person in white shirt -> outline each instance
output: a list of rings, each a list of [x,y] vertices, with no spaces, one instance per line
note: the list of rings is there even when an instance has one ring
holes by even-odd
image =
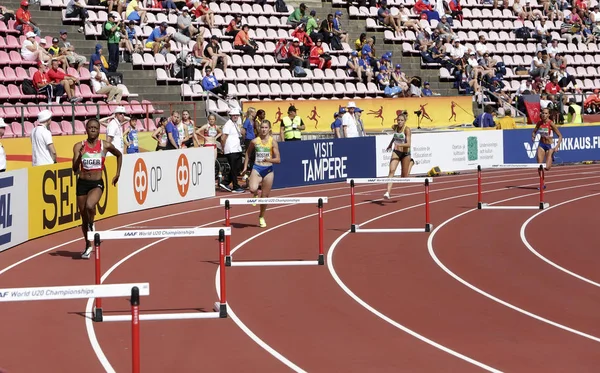
[[[477,53],[478,57],[482,57],[484,54],[488,52],[488,49],[486,44],[487,42],[484,35],[481,35],[480,34],[478,43],[475,44],[475,50]]]
[[[50,110],[42,110],[38,115],[37,125],[32,131],[31,137],[32,147],[32,166],[38,166],[47,165],[56,163],[57,157],[56,150],[54,146],[51,132],[47,128],[47,127],[51,121],[52,113]]]
[[[549,56],[553,57],[554,56],[558,53],[559,53],[558,42],[558,40],[554,39],[549,47],[548,45],[546,49],[546,50]]]
[[[21,49],[21,56],[24,60],[29,61],[40,61],[47,62],[50,58],[44,52],[43,48],[39,46],[37,42],[35,41],[36,35],[34,32],[29,32],[26,34],[26,38],[23,42]]]
[[[356,106],[355,102],[351,101],[346,107],[347,111],[342,117],[342,122],[343,134],[345,138],[359,137],[358,127],[355,114],[355,110]]]
[[[123,125],[129,122],[130,118],[125,115],[127,110],[122,106],[118,106],[115,110],[113,115],[103,118],[99,120],[100,124],[107,127],[106,132],[106,142],[113,144],[116,149],[123,153],[124,144],[123,137]]]
[[[0,142],[0,172],[5,172],[7,167],[6,153],[4,148],[2,144]],[[5,127],[7,126],[5,123],[3,118],[0,118],[0,138],[2,138],[5,132]]]
[[[242,169],[242,153],[241,139],[244,135],[240,127],[241,123],[240,118],[240,111],[236,108],[232,108],[229,113],[230,119],[223,125],[221,140],[224,154],[230,166],[230,173],[227,181],[224,181],[219,184],[220,187],[228,191],[232,191],[236,193],[242,193],[245,191],[240,186],[238,182],[238,177],[241,173]],[[228,188],[231,182],[233,189]]]
[[[119,88],[110,84],[105,73],[100,70],[101,61],[97,60],[94,66],[94,70],[90,74],[90,80],[93,91],[97,94],[107,94],[107,103],[120,103],[123,94],[122,89]]]

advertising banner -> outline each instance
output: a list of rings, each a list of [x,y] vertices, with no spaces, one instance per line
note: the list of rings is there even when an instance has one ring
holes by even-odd
[[[275,178],[274,183],[274,188],[278,188],[343,181],[348,177],[368,177],[374,174],[375,155],[373,151],[376,140],[372,137],[322,140],[279,142],[281,158],[281,164],[274,165]]]
[[[555,156],[555,164],[577,162],[592,160],[600,160],[600,127],[596,126],[577,126],[573,127],[558,127],[563,137],[563,141],[558,152]],[[504,159],[506,163],[536,163],[536,158],[537,150],[539,143],[539,134],[534,141],[531,140],[533,127],[530,129],[509,130],[503,131],[504,141]],[[558,140],[555,134],[555,146]]]
[[[279,128],[278,122],[287,115],[288,106],[294,105],[297,109],[297,113],[303,120],[306,126],[305,133],[331,131],[331,125],[334,120],[333,114],[346,106],[349,101],[354,101],[357,107],[363,110],[361,117],[366,131],[380,131],[384,129],[391,129],[399,112],[406,110],[408,114],[408,125],[415,128],[419,126],[426,128],[446,127],[459,124],[472,123],[474,119],[472,107],[472,97],[467,96],[451,97],[402,98],[402,99],[383,98],[359,100],[344,100],[332,99],[324,100],[246,101],[242,103],[244,112],[250,107],[265,110],[267,119],[273,123],[275,129]]]
[[[411,150],[415,163],[411,171],[413,175],[426,173],[434,167],[438,167],[444,172],[472,169],[479,165],[483,167],[504,163],[503,154],[503,138],[502,131],[496,130],[480,130],[482,131],[425,133],[413,133],[411,141],[412,145]],[[376,151],[377,177],[384,177],[389,175],[389,164],[392,152],[386,150],[392,138],[392,134],[377,136]],[[402,170],[399,165],[394,176],[399,176]]]
[[[76,195],[76,186],[77,176],[73,173],[71,163],[64,162],[52,165],[27,168],[28,175],[29,223],[29,240],[77,226],[81,225],[81,217],[77,206]],[[116,173],[116,157],[106,157],[105,168],[103,175],[105,190],[100,199],[97,209],[96,220],[116,215],[118,210],[117,187],[112,185],[112,180]],[[124,182],[122,173],[119,184]]]
[[[28,179],[27,170],[18,170],[0,174],[0,252],[1,252],[28,240],[28,196],[27,192],[28,188]]]
[[[214,152],[212,148],[192,148],[190,149],[143,153],[124,157],[119,188],[118,213],[125,213],[215,196],[215,171]]]

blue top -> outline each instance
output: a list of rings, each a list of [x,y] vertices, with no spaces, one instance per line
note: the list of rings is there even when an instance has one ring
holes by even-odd
[[[372,53],[372,47],[367,44],[365,44],[362,49],[361,52],[361,54],[367,54]]]
[[[495,123],[491,114],[487,113],[482,113],[477,117],[473,123],[474,127],[483,127],[481,128],[490,127],[495,127]]]
[[[244,122],[243,124],[243,128],[244,128],[246,132],[245,135],[245,139],[248,140],[252,140],[256,137],[255,135],[253,123],[248,117]]]
[[[127,32],[128,38],[129,40],[133,40],[135,38],[136,34],[136,33],[135,29],[127,28]]]
[[[336,129],[334,128],[340,128],[342,125],[342,120],[339,118],[337,118],[331,125],[331,129],[334,130]]]
[[[421,90],[423,95],[426,96],[431,96],[433,95],[431,89],[425,88],[424,88]]]
[[[152,42],[159,38],[167,35],[166,30],[163,32],[161,32],[160,27],[156,27],[149,36],[147,40],[147,42]]]
[[[136,151],[139,150],[138,136],[138,132],[137,129],[132,129],[128,132],[127,137],[127,139],[129,143],[128,150],[132,150]]]
[[[167,135],[167,137],[169,133],[171,133],[176,144],[179,146],[179,132],[176,126],[170,121],[169,121],[166,126],[165,129]],[[166,141],[169,142],[169,140]]]
[[[202,80],[202,86],[204,90],[209,91],[210,91],[218,86],[218,81],[214,75],[206,75]]]

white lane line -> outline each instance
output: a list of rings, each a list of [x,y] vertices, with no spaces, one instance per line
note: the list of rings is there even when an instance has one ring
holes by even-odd
[[[574,202],[580,200],[600,195],[600,193],[595,193],[576,198],[556,204],[547,209],[541,211],[535,214],[525,221],[521,227],[520,234],[521,239],[524,245],[535,255],[550,265],[561,271],[562,271],[580,280],[590,284],[597,287],[600,287],[600,283],[595,282],[583,276],[569,270],[563,267],[548,259],[533,248],[526,238],[526,228],[531,221],[542,213],[560,206]]]
[[[445,221],[434,229],[427,241],[428,251],[430,255],[437,265],[449,275],[459,282],[476,292],[502,305],[535,319],[571,333],[578,335],[596,342],[600,342],[600,338],[580,331],[550,320],[514,305],[490,294],[463,279],[448,268],[439,260],[435,253],[433,245],[433,240],[438,231],[447,224],[467,214],[478,210],[475,208],[456,215]],[[545,193],[549,193],[596,185],[600,185],[600,183],[591,183],[574,186],[550,190]],[[510,198],[494,202],[495,203],[500,203],[539,194],[539,192]]]

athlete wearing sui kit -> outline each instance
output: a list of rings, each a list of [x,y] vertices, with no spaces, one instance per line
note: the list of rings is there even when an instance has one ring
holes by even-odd
[[[96,212],[96,207],[105,188],[104,182],[102,178],[105,165],[104,165],[107,152],[109,152],[116,156],[117,160],[117,171],[112,181],[113,186],[117,184],[120,173],[122,161],[122,153],[111,143],[99,139],[100,127],[99,121],[95,119],[91,119],[86,124],[87,139],[74,145],[73,152],[72,169],[78,176],[76,187],[76,193],[78,208],[81,214],[82,224],[82,230],[86,243],[86,247],[80,257],[87,259],[90,257],[92,249],[91,243],[87,238],[87,231],[94,231],[94,220]]]

